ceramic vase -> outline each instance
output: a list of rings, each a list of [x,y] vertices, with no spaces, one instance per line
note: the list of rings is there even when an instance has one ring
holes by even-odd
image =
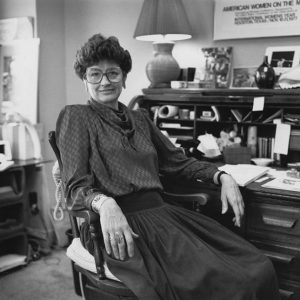
[[[259,66],[255,73],[255,81],[258,88],[263,89],[271,89],[273,88],[275,84],[276,78],[275,72],[273,68],[268,62],[268,57],[266,56],[265,55],[263,63]]]
[[[154,51],[154,58],[151,59],[146,66],[146,73],[148,78],[151,83],[150,87],[157,88],[170,87],[170,82],[177,79],[180,74],[180,68],[177,62],[172,55],[172,50],[174,46],[174,43],[153,43]]]

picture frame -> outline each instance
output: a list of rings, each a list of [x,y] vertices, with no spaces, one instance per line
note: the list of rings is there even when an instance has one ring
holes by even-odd
[[[273,67],[276,75],[278,76],[285,72],[289,70],[300,63],[300,46],[283,46],[281,47],[270,47],[266,48],[266,50],[265,54],[268,58],[268,60],[269,64]]]
[[[257,89],[257,86],[255,80],[255,73],[257,69],[257,66],[253,67],[237,67],[233,68],[232,73],[232,77],[231,88],[252,89]]]
[[[229,88],[230,84],[231,73],[232,59],[233,47],[206,47],[201,49],[199,61],[199,67],[196,68],[195,77],[194,81],[199,82],[201,88]]]

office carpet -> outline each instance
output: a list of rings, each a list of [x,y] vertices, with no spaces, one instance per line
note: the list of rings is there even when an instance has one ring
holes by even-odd
[[[5,272],[0,275],[0,299],[3,300],[78,300],[83,298],[76,295],[74,290],[72,273],[70,260],[65,254],[65,249],[58,249],[52,251],[49,255],[41,257],[39,260],[33,261],[26,266]]]

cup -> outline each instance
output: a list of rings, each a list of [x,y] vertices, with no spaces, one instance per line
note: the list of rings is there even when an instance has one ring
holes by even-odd
[[[179,111],[179,115],[180,119],[189,119],[189,115],[190,113],[189,109],[180,109]]]
[[[194,80],[196,68],[188,67],[190,68],[187,68],[183,69],[182,76],[182,80],[185,81],[192,81]]]

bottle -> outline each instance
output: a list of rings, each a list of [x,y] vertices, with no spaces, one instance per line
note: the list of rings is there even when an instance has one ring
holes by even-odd
[[[258,88],[263,89],[271,89],[273,88],[275,84],[276,78],[275,72],[273,68],[268,62],[268,56],[265,56],[264,59],[263,63],[259,66],[255,73],[255,81]]]

